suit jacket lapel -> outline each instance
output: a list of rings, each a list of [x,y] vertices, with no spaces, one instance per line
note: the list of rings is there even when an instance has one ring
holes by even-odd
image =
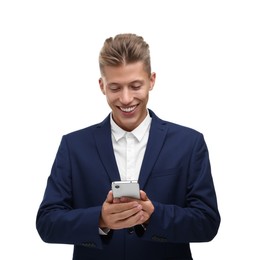
[[[139,179],[140,188],[143,189],[155,163],[163,145],[164,141],[167,131],[167,126],[165,122],[160,119],[150,110],[149,110],[152,120],[147,146],[140,172]],[[108,116],[102,123],[98,124],[94,135],[97,148],[100,158],[111,181],[120,180],[120,176],[117,165],[113,149],[112,141],[111,137],[110,116]]]
[[[95,133],[95,140],[97,148],[100,158],[111,181],[121,180],[120,179],[120,177],[118,169],[115,158],[112,144],[111,133],[110,120],[110,116],[108,116],[102,123],[97,126]]]
[[[150,110],[149,111],[149,112],[152,118],[152,121],[150,130],[149,137],[146,150],[142,164],[140,172],[139,179],[140,188],[143,189],[155,163],[163,145],[166,136],[167,130],[167,126],[165,122],[160,119]]]

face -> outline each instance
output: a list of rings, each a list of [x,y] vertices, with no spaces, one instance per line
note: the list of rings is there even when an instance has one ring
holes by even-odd
[[[133,64],[122,65],[118,67],[108,66],[104,67],[104,74],[102,78],[100,78],[99,82],[102,93],[106,96],[109,105],[112,111],[112,115],[115,122],[118,126],[127,131],[131,131],[137,127],[145,118],[147,114],[147,104],[149,96],[149,91],[153,89],[155,82],[156,75],[153,72],[150,77],[145,70],[142,62],[131,63]]]

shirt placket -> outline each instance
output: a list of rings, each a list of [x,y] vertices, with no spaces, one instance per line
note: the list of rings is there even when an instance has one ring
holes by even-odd
[[[133,134],[129,133],[127,133],[126,136],[126,179],[129,180],[134,180],[135,178],[135,166],[134,141],[135,141],[134,138]]]

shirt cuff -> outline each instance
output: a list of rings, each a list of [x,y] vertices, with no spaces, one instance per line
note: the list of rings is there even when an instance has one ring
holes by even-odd
[[[99,228],[99,234],[102,235],[108,235],[108,234],[110,230],[109,228],[102,228],[104,229]]]

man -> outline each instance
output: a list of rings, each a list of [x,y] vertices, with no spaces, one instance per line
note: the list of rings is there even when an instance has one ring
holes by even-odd
[[[157,117],[153,111],[147,109],[149,93],[155,85],[156,74],[151,72],[149,47],[142,37],[132,34],[121,34],[105,41],[99,57],[101,76],[99,80],[100,89],[105,96],[112,111],[103,122],[69,134],[63,137],[49,177],[44,197],[39,209],[36,222],[38,232],[45,242],[74,244],[73,260],[88,259],[157,259],[192,259],[189,243],[210,241],[216,236],[219,227],[220,218],[217,206],[215,191],[211,174],[208,151],[202,134],[194,130],[165,121]],[[118,180],[138,180],[141,190],[139,199],[125,197],[113,198],[111,183]]]

